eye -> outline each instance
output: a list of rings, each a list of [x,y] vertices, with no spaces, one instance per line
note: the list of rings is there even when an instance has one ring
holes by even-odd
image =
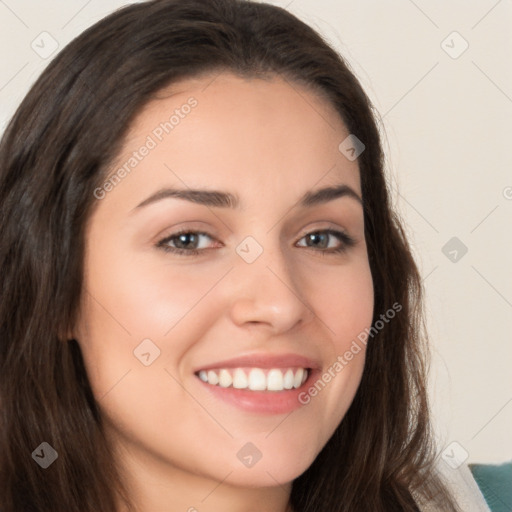
[[[182,230],[164,238],[155,245],[164,251],[180,255],[197,255],[209,249],[207,239],[215,240],[212,236],[205,232]],[[319,230],[308,233],[299,240],[296,246],[309,248],[323,253],[332,254],[344,252],[355,244],[355,240],[345,233],[346,232],[330,229]],[[305,245],[298,243],[303,240],[305,241]]]
[[[324,230],[320,230],[311,232],[305,235],[301,240],[306,240],[306,245],[300,245],[298,246],[317,249],[325,253],[337,253],[344,252],[355,244],[355,240],[347,234],[345,232],[331,229]],[[334,239],[334,245],[331,243]]]
[[[165,251],[183,255],[196,255],[208,248],[209,247],[205,247],[204,238],[214,239],[208,233],[202,232],[184,230],[173,234],[159,241],[157,245],[160,248]]]

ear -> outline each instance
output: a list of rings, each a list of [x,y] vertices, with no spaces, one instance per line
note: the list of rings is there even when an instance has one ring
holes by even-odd
[[[65,343],[71,340],[72,339],[74,339],[74,336],[72,332],[70,331],[66,331],[68,332],[62,332],[57,335],[59,341],[63,343]]]
[[[75,336],[74,329],[70,327],[64,327],[59,331],[58,335],[58,339],[63,342],[66,342],[72,339],[75,339]]]

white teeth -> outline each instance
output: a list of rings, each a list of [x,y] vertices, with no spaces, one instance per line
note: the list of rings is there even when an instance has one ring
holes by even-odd
[[[303,368],[299,368],[295,374],[294,381],[294,387],[297,388],[302,384],[302,379],[304,374],[304,370]]]
[[[261,369],[255,368],[250,371],[249,376],[249,389],[254,390],[265,390],[267,386],[265,374]]]
[[[230,373],[226,370],[222,369],[219,374],[219,385],[222,387],[227,387],[231,386],[232,382],[232,377]]]
[[[281,371],[277,369],[271,369],[267,376],[267,389],[273,391],[279,391],[283,390],[283,379],[284,381],[283,375]]]
[[[284,389],[288,390],[293,388],[294,379],[294,375],[292,369],[288,369],[285,374],[284,377],[284,381],[283,386],[284,384]]]
[[[248,387],[248,381],[247,377],[245,373],[242,369],[238,368],[237,368],[234,373],[233,380],[233,387],[237,389],[244,389]]]
[[[211,385],[217,385],[225,388],[232,387],[236,389],[249,389],[255,391],[278,391],[289,390],[293,388],[298,388],[306,381],[309,374],[307,370],[303,368],[291,369],[270,369],[266,371],[260,368],[254,368],[245,370],[241,368],[234,369],[202,370],[198,372],[198,376],[202,381]]]
[[[210,370],[207,372],[208,382],[210,384],[211,384],[215,385],[219,383],[219,379],[218,375],[214,371]]]

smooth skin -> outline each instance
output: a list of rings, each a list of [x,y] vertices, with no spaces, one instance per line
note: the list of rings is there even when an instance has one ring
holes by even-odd
[[[213,396],[193,372],[202,366],[243,355],[297,353],[317,361],[324,372],[372,322],[374,293],[365,239],[362,203],[347,195],[308,207],[297,205],[303,194],[330,186],[347,185],[361,198],[358,162],[348,160],[337,147],[349,135],[338,114],[323,97],[278,76],[248,79],[225,73],[181,81],[164,90],[137,115],[111,173],[124,164],[153,134],[155,129],[193,96],[198,102],[127,175],[96,202],[87,226],[84,283],[80,316],[70,336],[78,340],[93,390],[130,491],[141,511],[235,511],[282,512],[287,510],[292,481],[308,468],[343,418],[356,393],[364,367],[365,349],[358,353],[309,403],[288,414],[252,414]],[[238,198],[240,207],[207,206],[172,196],[136,207],[154,193],[167,187],[227,191]],[[250,235],[264,251],[250,264],[235,250]],[[147,367],[133,353],[146,338],[161,352]],[[253,467],[246,467],[236,455],[250,441],[263,455]],[[327,229],[345,232],[355,241],[336,254],[333,250],[344,246],[344,241],[333,235],[309,236]],[[208,233],[187,239],[168,238],[180,230]],[[201,251],[197,254],[165,252],[161,240],[167,247]],[[158,352],[149,343],[151,358]]]

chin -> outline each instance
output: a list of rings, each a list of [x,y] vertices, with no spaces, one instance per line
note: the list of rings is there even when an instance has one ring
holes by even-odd
[[[252,468],[236,468],[229,476],[226,480],[226,483],[240,487],[254,488],[273,487],[290,483],[307,470],[313,461],[293,460],[285,460],[278,463],[270,462],[264,465],[262,461]],[[222,478],[225,478],[225,473]]]
[[[267,433],[263,433],[260,440],[253,438],[254,442],[235,442],[235,458],[227,454],[232,450],[225,450],[220,459],[224,462],[222,471],[216,471],[215,479],[222,481],[230,473],[226,481],[232,485],[255,488],[260,487],[273,487],[290,483],[308,469],[315,459],[322,447],[317,445],[312,439],[295,440],[291,443],[286,441],[283,436],[276,435],[272,441],[272,435],[265,440]]]

